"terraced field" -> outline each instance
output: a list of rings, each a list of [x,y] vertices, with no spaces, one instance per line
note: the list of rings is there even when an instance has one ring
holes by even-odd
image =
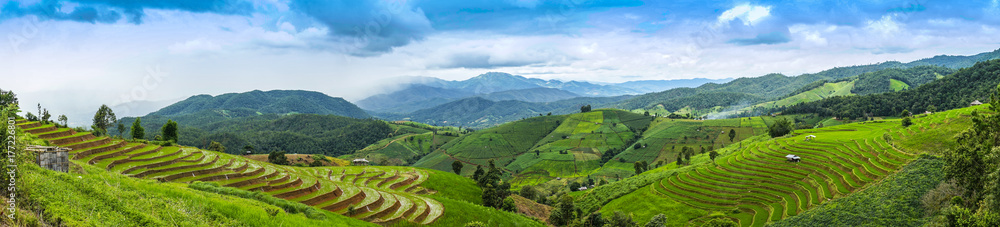
[[[280,166],[227,154],[187,147],[163,147],[93,136],[89,133],[77,133],[72,130],[33,122],[25,122],[17,125],[28,132],[59,146],[72,148],[71,159],[132,177],[174,182],[210,181],[226,186],[252,191],[260,191],[278,198],[299,202],[325,210],[376,223],[386,223],[409,222],[429,225],[442,216],[444,208],[440,201],[423,196],[435,192],[420,186],[429,176],[429,171],[406,167],[321,167],[307,168]]]
[[[745,226],[762,226],[766,223],[795,215],[825,201],[849,194],[896,171],[902,166],[915,158],[915,154],[898,149],[885,139],[885,133],[897,138],[913,134],[913,130],[901,128],[898,121],[887,121],[852,124],[834,127],[797,131],[791,136],[751,144],[736,152],[716,160],[714,165],[676,174],[662,179],[652,187],[654,194],[670,198],[692,207],[710,211],[722,212]],[[802,162],[789,162],[783,157],[788,154],[801,156]],[[805,135],[815,135],[816,139],[808,141],[804,140]]]

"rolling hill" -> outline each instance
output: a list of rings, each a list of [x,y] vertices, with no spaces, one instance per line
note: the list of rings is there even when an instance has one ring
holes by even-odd
[[[238,93],[229,93],[216,96],[204,95],[197,95],[173,104],[151,113],[145,116],[165,116],[169,117],[190,114],[200,113],[206,110],[218,111],[229,117],[239,117],[265,113],[284,114],[290,113],[329,114],[357,118],[366,118],[370,116],[355,105],[341,98],[331,97],[319,92],[296,90],[281,90],[263,91],[255,90],[250,92]]]
[[[502,225],[537,226],[543,225],[513,213],[498,211],[483,212],[487,210],[481,206],[480,191],[473,181],[446,172],[408,167],[377,167],[355,166],[329,167],[301,167],[281,166],[233,155],[183,146],[162,146],[94,136],[89,133],[60,130],[56,125],[20,120],[17,125],[20,130],[51,144],[71,148],[70,157],[74,165],[86,170],[81,173],[68,174],[45,170],[33,165],[28,170],[29,184],[45,190],[32,190],[38,207],[46,210],[46,218],[63,223],[94,225],[118,219],[141,225],[216,225],[220,224],[273,225],[287,224],[317,226],[323,225],[344,226],[369,225],[350,218],[383,224],[415,224],[437,226],[451,226],[476,221],[488,221]],[[197,209],[192,212],[171,212],[171,208],[138,204],[148,199],[185,202],[174,206]],[[79,215],[82,203],[89,212],[107,212],[101,215]],[[109,179],[123,188],[108,185]],[[142,199],[108,199],[125,197]]]

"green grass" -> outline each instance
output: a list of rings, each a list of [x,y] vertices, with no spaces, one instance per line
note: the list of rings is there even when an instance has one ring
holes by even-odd
[[[32,203],[35,209],[44,210],[43,219],[49,223],[60,223],[70,226],[280,226],[376,226],[373,224],[324,211],[325,220],[311,219],[301,214],[290,214],[282,211],[273,217],[268,214],[268,210],[281,210],[281,208],[257,201],[188,189],[186,184],[172,183],[159,183],[155,181],[127,177],[77,162],[81,166],[83,173],[66,174],[42,169],[34,165],[21,165],[23,175],[19,187]]]
[[[921,196],[939,184],[944,178],[944,173],[940,170],[944,165],[944,160],[930,156],[923,156],[910,163],[897,173],[857,193],[831,201],[795,216],[773,223],[773,226],[857,226],[861,225],[878,226],[919,226],[924,224],[929,220],[920,202]]]
[[[901,81],[894,79],[890,79],[890,88],[895,92],[901,91],[904,90],[908,89],[911,87],[909,85]]]
[[[836,213],[824,213],[810,218],[828,222],[788,222],[795,224],[806,223],[810,226],[855,225],[871,223],[882,223],[877,225],[910,225],[923,221],[921,212],[906,208],[896,212],[883,212],[884,216],[867,214],[892,207],[912,207],[922,193],[939,182],[940,178],[916,179],[922,172],[936,169],[931,166],[906,176],[909,167],[903,168],[919,154],[949,148],[952,135],[969,126],[968,114],[977,107],[942,112],[916,118],[913,126],[904,129],[897,120],[864,122],[813,129],[799,130],[786,137],[769,139],[765,136],[745,141],[740,149],[738,144],[729,145],[733,152],[726,152],[713,163],[702,164],[656,173],[646,173],[591,190],[579,200],[580,207],[587,209],[602,205],[601,211],[607,213],[617,210],[634,210],[636,206],[659,207],[651,211],[638,212],[637,218],[645,219],[659,212],[675,214],[676,224],[697,224],[709,218],[706,213],[720,214],[739,220],[743,226],[764,226],[767,222],[802,216],[802,212],[814,207],[846,207]],[[886,187],[872,183],[900,181],[894,188],[914,183],[915,189],[870,189],[884,200],[900,199],[872,205],[864,201],[873,200],[871,195],[862,199],[846,200],[838,205],[826,205],[827,199],[848,198],[863,188]],[[752,125],[774,120],[766,117],[759,122],[753,119],[737,122],[730,120],[711,123],[717,127],[732,125]],[[654,123],[651,129],[672,134],[683,132],[677,125],[690,124],[682,122],[670,127]],[[882,220],[867,222],[863,221],[837,222],[839,216],[858,219],[866,216]],[[789,163],[784,161],[784,154],[795,154],[804,158],[802,163]],[[789,116],[818,123],[822,118],[807,116]],[[702,213],[678,213],[685,208],[706,211]],[[904,177],[887,177],[902,168]],[[816,140],[804,141],[804,135],[817,135]],[[894,138],[888,142],[882,137],[887,133]],[[912,165],[923,165],[925,157]],[[913,178],[902,182],[900,178]]]
[[[820,87],[788,97],[775,101],[767,102],[748,107],[742,110],[748,110],[754,107],[765,107],[770,108],[784,106],[789,106],[800,103],[816,101],[830,97],[852,95],[851,90],[854,86],[854,81],[843,81],[845,82],[831,83],[827,83]]]
[[[632,214],[634,220],[638,223],[645,223],[654,216],[661,214],[667,215],[667,226],[682,226],[687,224],[688,220],[708,215],[710,211],[690,207],[660,194],[654,190],[655,185],[649,185],[639,189],[634,192],[612,201],[603,207],[600,211],[604,217],[610,217],[615,211],[619,211]]]

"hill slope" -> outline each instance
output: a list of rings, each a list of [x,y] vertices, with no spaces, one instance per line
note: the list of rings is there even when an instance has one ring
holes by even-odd
[[[175,116],[199,113],[206,110],[222,111],[229,115],[238,117],[264,113],[286,114],[291,113],[328,114],[357,118],[366,118],[370,116],[353,104],[341,98],[334,98],[318,92],[297,90],[281,90],[263,91],[255,90],[250,92],[238,93],[229,93],[216,96],[204,95],[197,95],[163,108],[146,116]]]

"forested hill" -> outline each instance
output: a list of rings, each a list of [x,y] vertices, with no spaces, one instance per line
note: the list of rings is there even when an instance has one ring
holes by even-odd
[[[883,93],[895,91],[893,88],[893,83],[901,83],[908,87],[916,87],[930,82],[947,75],[954,73],[956,70],[948,68],[936,66],[919,66],[907,69],[888,69],[859,75],[854,87],[850,90],[854,94],[861,95]]]
[[[877,116],[890,116],[899,115],[904,109],[912,113],[922,113],[930,109],[937,111],[966,107],[973,101],[978,100],[984,103],[989,101],[991,94],[1000,82],[1000,59],[977,63],[971,67],[962,69],[953,74],[906,91],[860,96],[843,96],[830,98],[819,101],[799,104],[791,106],[784,110],[784,114],[809,113],[817,113],[821,115],[854,118],[864,117],[866,112]]]
[[[501,101],[494,101],[479,97],[472,97],[447,103],[431,108],[421,110],[405,115],[380,116],[383,118],[397,120],[408,120],[442,126],[460,126],[476,128],[484,128],[533,116],[552,114],[566,114],[579,112],[581,106],[592,105],[595,109],[599,106],[606,106],[633,96],[616,96],[614,97],[580,97],[550,102],[528,102],[511,100]]]
[[[274,151],[285,151],[289,153],[340,155],[347,154],[387,137],[393,132],[385,121],[370,119],[361,119],[331,115],[301,114],[282,115],[276,114],[267,114],[233,118],[220,118],[210,117],[211,111],[197,113],[171,117],[159,116],[147,116],[141,118],[141,124],[145,130],[145,139],[150,140],[161,134],[161,127],[169,119],[177,121],[179,130],[178,144],[207,148],[212,141],[220,142],[226,148],[225,153],[239,154],[246,145],[252,145],[259,154]],[[118,120],[124,125],[131,126],[136,118],[129,117]],[[109,128],[109,135],[118,135],[117,129]],[[127,128],[123,134],[127,137],[132,132]]]
[[[163,108],[146,116],[174,116],[199,113],[205,110],[217,111],[224,115],[236,117],[272,113],[277,114],[298,113],[321,114],[329,114],[357,118],[366,118],[370,117],[366,112],[353,104],[341,98],[331,97],[320,92],[296,90],[281,90],[263,91],[255,90],[250,92],[238,93],[229,93],[216,96],[204,95],[197,95]]]
[[[857,76],[886,69],[906,69],[921,66],[939,66],[954,69],[969,67],[977,62],[1000,58],[1000,49],[993,51],[970,56],[948,56],[942,55],[906,63],[891,61],[876,64],[833,68],[816,73],[799,75],[791,77],[780,74],[769,74],[761,77],[741,78],[722,84],[708,83],[693,89],[687,88],[679,88],[637,96],[614,105],[615,108],[630,109],[649,108],[666,103],[683,106],[683,103],[678,103],[679,99],[706,93],[719,93],[720,95],[734,93],[744,93],[768,100],[777,99],[791,95],[798,91],[805,91],[800,88],[812,85],[823,85],[819,81],[833,81]],[[874,94],[882,90],[872,90]]]

